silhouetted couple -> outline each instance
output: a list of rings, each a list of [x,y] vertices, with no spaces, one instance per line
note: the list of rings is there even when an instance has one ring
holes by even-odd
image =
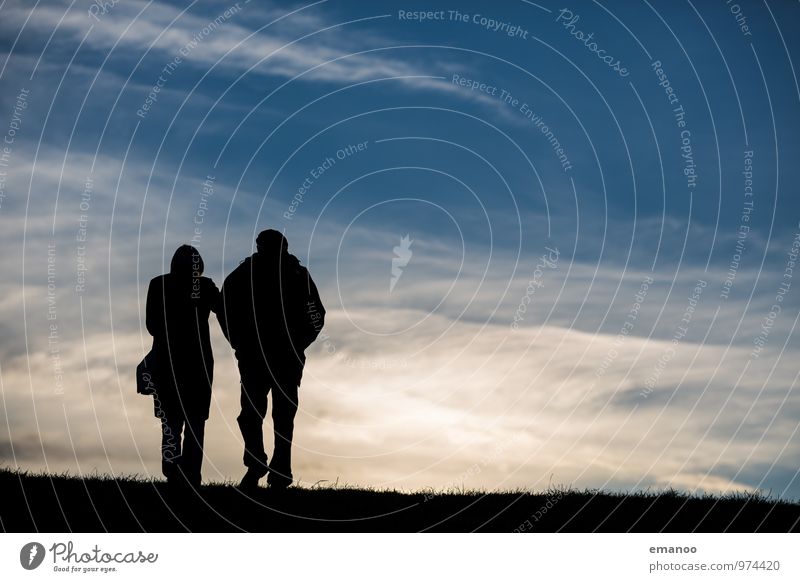
[[[211,311],[216,314],[224,334],[235,351],[241,380],[241,411],[237,419],[244,442],[244,461],[247,471],[241,483],[241,488],[254,488],[265,474],[271,487],[284,488],[292,483],[291,450],[299,387],[305,362],[304,350],[315,340],[324,323],[325,310],[310,274],[288,250],[287,239],[277,230],[264,230],[256,239],[257,252],[243,261],[225,280],[220,293],[211,279],[202,276],[203,262],[197,249],[188,245],[179,246],[173,257],[169,272],[150,281],[146,310],[146,326],[154,339],[148,367],[153,370],[155,413],[162,425],[162,471],[170,483],[187,483],[194,487],[200,485],[205,425],[209,415],[214,364],[208,321]],[[270,390],[272,394],[272,415],[275,445],[271,463],[265,453],[262,429]]]

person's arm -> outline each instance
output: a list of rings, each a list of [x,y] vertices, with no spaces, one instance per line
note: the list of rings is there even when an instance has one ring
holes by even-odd
[[[209,306],[210,311],[216,313],[220,312],[221,302],[221,294],[219,290],[216,286],[212,279],[206,277],[207,283],[207,290]]]
[[[301,283],[303,288],[301,296],[305,297],[304,305],[302,306],[303,312],[301,328],[300,347],[304,350],[316,340],[324,325],[326,312],[319,295],[318,290],[309,272],[304,268],[304,276]]]
[[[324,325],[326,311],[322,302],[317,288],[309,272],[308,276],[309,290],[309,303],[314,302],[316,309],[320,316],[318,322],[319,323],[317,335]],[[313,338],[316,339],[316,334]]]
[[[237,281],[239,277],[241,266],[239,266],[226,277],[221,288],[216,313],[218,321],[224,336],[230,343],[231,339],[230,326],[235,323],[236,315],[233,311],[236,309]]]
[[[221,289],[217,310],[215,312],[223,334],[228,341],[230,342],[228,327],[226,299],[226,291],[227,279]]]
[[[147,295],[146,306],[146,327],[151,336],[155,337],[166,335],[166,331],[163,295],[164,294],[163,277],[156,277],[150,281]]]

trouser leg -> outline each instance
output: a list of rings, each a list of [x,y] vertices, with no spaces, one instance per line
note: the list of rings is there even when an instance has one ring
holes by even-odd
[[[263,436],[263,422],[267,408],[267,397],[268,389],[267,378],[256,370],[240,363],[239,367],[241,376],[241,411],[237,419],[244,442],[244,454],[243,459],[244,465],[250,469],[262,470],[264,475],[268,472],[267,457],[264,449]]]
[[[272,416],[274,432],[274,450],[270,470],[269,483],[278,485],[291,483],[293,478],[291,467],[291,451],[293,436],[294,422],[298,407],[298,381],[292,378],[287,380],[283,380],[272,389]]]
[[[186,418],[182,453],[181,458],[181,468],[183,473],[186,478],[192,485],[199,486],[201,479],[201,470],[203,457],[204,432],[206,419],[201,415],[195,415],[189,414]]]
[[[162,472],[168,479],[176,476],[181,457],[181,438],[184,420],[182,415],[174,411],[165,411],[165,413],[161,418],[162,440],[161,446]]]

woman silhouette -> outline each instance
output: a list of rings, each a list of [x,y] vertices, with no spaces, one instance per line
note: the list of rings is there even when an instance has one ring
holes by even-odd
[[[153,278],[149,286],[146,309],[146,326],[153,339],[154,396],[155,414],[162,421],[162,471],[170,483],[182,482],[196,487],[200,485],[203,454],[204,426],[209,414],[214,363],[210,340],[208,320],[210,312],[217,312],[219,301],[219,291],[211,279],[202,276],[204,265],[199,252],[191,245],[183,245],[176,250],[172,259],[169,273]]]

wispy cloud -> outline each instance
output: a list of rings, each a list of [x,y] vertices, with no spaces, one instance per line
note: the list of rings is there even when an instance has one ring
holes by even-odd
[[[56,39],[74,47],[85,38],[84,45],[105,54],[111,50],[138,55],[148,52],[163,55],[165,65],[176,58],[195,66],[239,75],[247,72],[305,82],[351,84],[380,79],[396,79],[403,86],[443,93],[487,107],[507,122],[523,127],[527,123],[497,99],[480,92],[467,90],[450,82],[451,73],[463,70],[461,66],[437,57],[420,58],[421,50],[379,35],[364,28],[372,22],[392,15],[384,14],[349,20],[330,20],[304,9],[280,11],[242,2],[204,7],[208,14],[200,15],[193,11],[141,0],[131,0],[117,5],[98,22],[89,17],[83,8],[54,5],[37,6],[27,25],[28,29],[48,33],[57,30]],[[12,3],[4,9],[4,22],[0,26],[10,31],[19,29],[28,17],[29,7],[22,3]],[[244,23],[253,21],[264,22],[260,28],[247,27]],[[27,57],[14,55],[11,61]],[[48,67],[46,59],[38,65]],[[225,18],[226,10],[234,10]]]
[[[76,7],[67,11],[65,5],[38,5],[27,25],[35,30],[51,31],[57,28],[59,38],[78,42],[89,32],[85,42],[91,48],[105,52],[116,46],[117,50],[156,51],[167,57],[181,57],[184,61],[206,67],[213,66],[241,71],[257,67],[257,73],[293,78],[302,74],[307,79],[340,82],[354,82],[381,77],[397,77],[419,75],[419,68],[381,53],[346,56],[352,52],[364,51],[363,45],[350,39],[350,27],[357,26],[359,21],[324,22],[321,17],[302,12],[277,14],[257,30],[243,24],[252,20],[247,11],[259,10],[243,2],[205,7],[207,14],[202,15],[167,5],[136,0],[118,3],[99,23],[88,16],[84,8]],[[4,28],[18,30],[27,17],[30,7],[23,3],[13,3],[4,9]],[[270,24],[280,18],[280,27]],[[226,17],[226,10],[233,12]]]

